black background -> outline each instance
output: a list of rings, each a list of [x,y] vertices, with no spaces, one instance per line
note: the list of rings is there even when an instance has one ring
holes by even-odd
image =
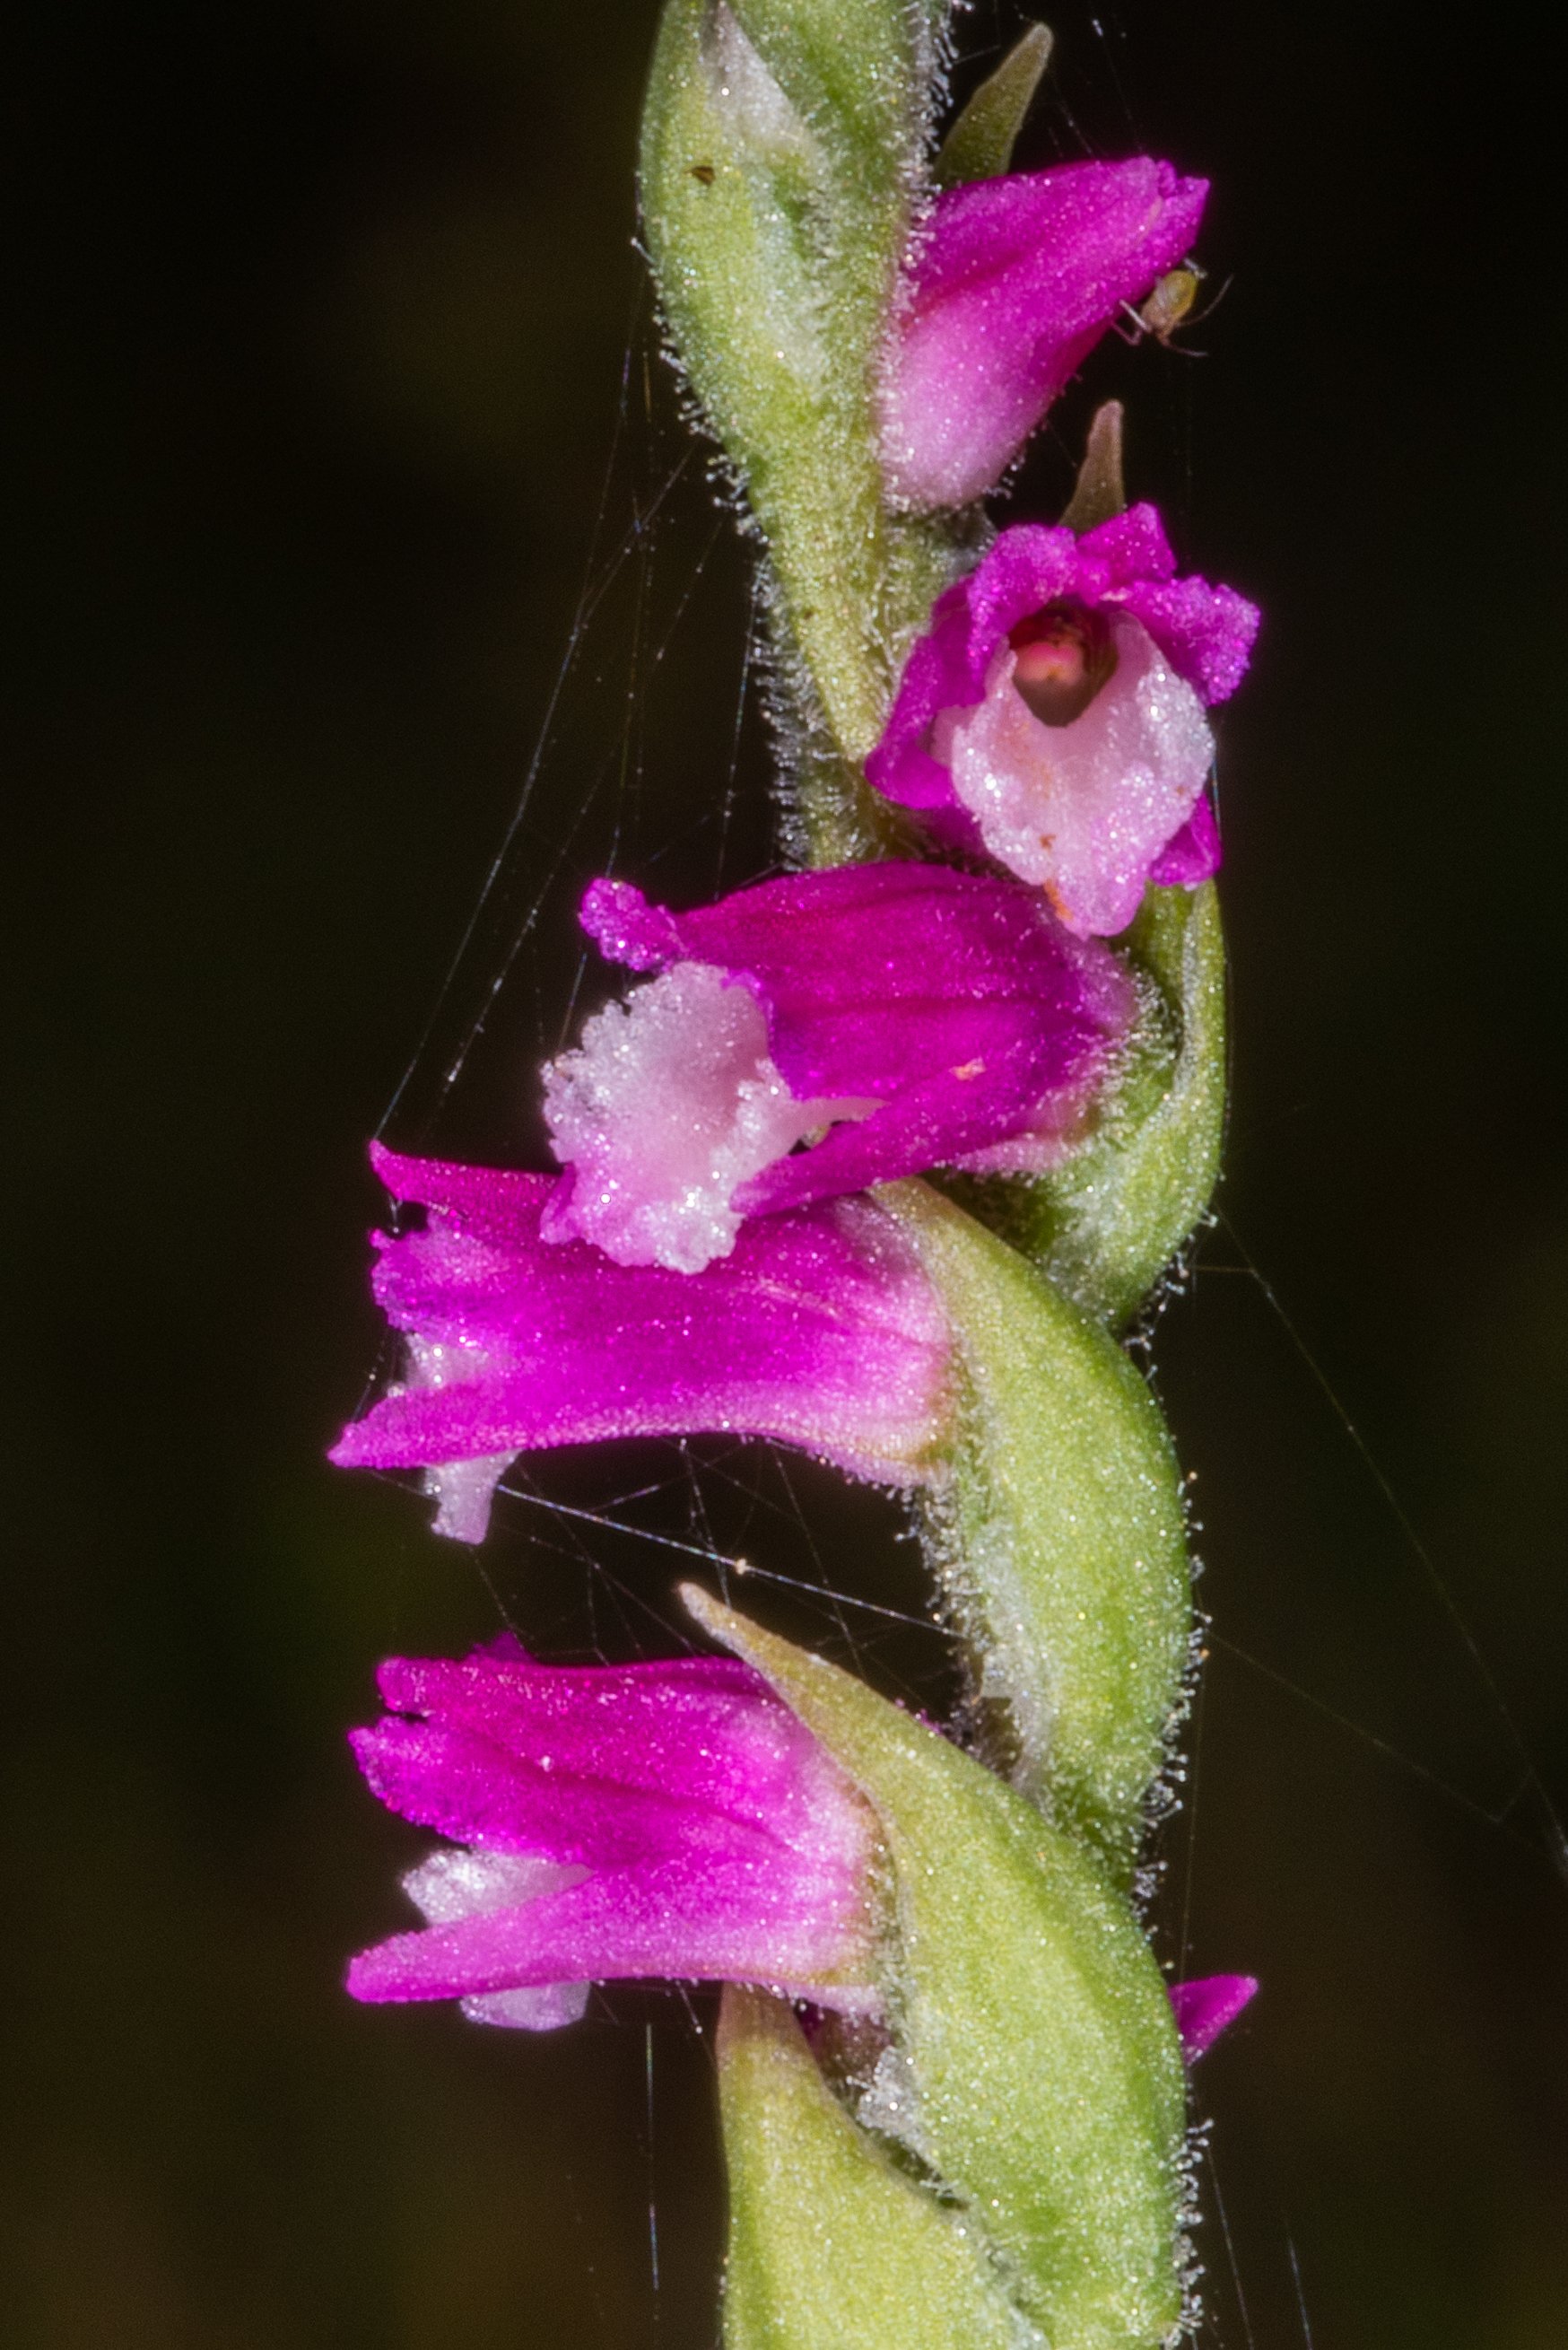
[[[35,5],[14,37],[7,453],[15,465],[12,832],[19,1046],[8,1191],[8,1690],[6,2339],[27,2350],[384,2345],[704,2350],[720,2211],[708,2052],[676,1993],[625,1991],[555,2039],[481,2033],[443,2011],[357,2011],[338,1990],[344,1954],[401,1922],[393,1873],[418,1846],[358,1787],[341,1741],[389,1648],[458,1648],[509,1614],[551,1654],[656,1646],[676,1561],[640,1542],[571,1553],[551,1512],[513,1505],[482,1562],[431,1539],[418,1502],[320,1460],[376,1358],[360,1232],[380,1204],[361,1154],[407,1068],[514,806],[586,578],[606,582],[488,920],[389,1129],[406,1144],[530,1151],[527,1067],[568,1009],[576,889],[611,855],[674,892],[743,879],[767,859],[764,745],[746,715],[727,819],[746,578],[691,463],[611,577],[607,561],[680,456],[631,241],[635,118],[654,16],[647,5]],[[1515,4],[1456,25],[1409,6],[1074,5],[1030,158],[1149,149],[1215,181],[1202,256],[1232,287],[1187,357],[1104,348],[1031,467],[1019,504],[1059,499],[1091,396],[1129,400],[1133,489],[1161,498],[1185,561],[1259,598],[1267,634],[1222,734],[1237,1087],[1221,1223],[1158,1334],[1158,1368],[1198,1486],[1212,1642],[1196,1800],[1171,1836],[1163,1947],[1265,1978],[1253,2014],[1202,2071],[1231,2244],[1205,2170],[1212,2333],[1234,2350],[1552,2350],[1568,2330],[1564,1870],[1527,1764],[1568,1794],[1562,904],[1561,230],[1554,87]],[[886,1512],[792,1469],[841,1586],[919,1601],[913,1558],[859,1564]],[[436,1080],[503,951],[542,909],[451,1101]],[[547,1492],[597,1509],[638,1464],[587,1459],[539,1472]]]

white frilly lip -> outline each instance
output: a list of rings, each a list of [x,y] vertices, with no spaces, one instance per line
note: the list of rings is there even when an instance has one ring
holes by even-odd
[[[402,1887],[431,1927],[454,1924],[467,1918],[513,1908],[577,1883],[591,1873],[584,1867],[532,1856],[489,1853],[454,1846],[439,1848],[402,1879]],[[590,1985],[585,1981],[542,1985],[467,1996],[460,2001],[461,2012],[471,2021],[513,2028],[549,2031],[578,2021],[586,2010]]]
[[[769,1054],[765,1016],[750,987],[713,965],[683,961],[587,1021],[580,1045],[545,1067],[545,1110],[556,1158],[573,1176],[541,1222],[544,1238],[589,1241],[622,1265],[656,1264],[692,1274],[732,1251],[743,1217],[731,1203],[739,1189],[807,1137],[842,1116],[865,1116],[873,1104],[795,1099]]]
[[[1137,912],[1151,863],[1189,816],[1207,780],[1214,753],[1212,734],[1198,692],[1172,670],[1143,626],[1127,613],[1105,607],[1116,660],[1115,671],[1078,716],[1065,726],[1049,726],[1033,714],[1013,684],[1016,656],[1004,641],[992,662],[981,703],[940,712],[932,730],[931,752],[950,769],[955,795],[974,819],[988,852],[1021,879],[1043,888],[1062,921],[1079,936],[1116,934]]]

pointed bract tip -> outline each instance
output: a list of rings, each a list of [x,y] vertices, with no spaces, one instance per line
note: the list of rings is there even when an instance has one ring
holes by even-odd
[[[1081,536],[1126,511],[1127,503],[1124,474],[1124,407],[1119,400],[1104,402],[1095,412],[1086,439],[1085,449],[1072,497],[1062,516],[1063,525]]]
[[[733,1650],[738,1645],[736,1636],[743,1621],[703,1586],[692,1582],[684,1582],[677,1586],[677,1597],[693,1620],[711,1638]]]

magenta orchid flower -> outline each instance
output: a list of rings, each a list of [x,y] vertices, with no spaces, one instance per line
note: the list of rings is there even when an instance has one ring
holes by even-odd
[[[330,1457],[343,1466],[422,1467],[438,1503],[437,1531],[471,1543],[483,1539],[493,1487],[517,1451],[643,1434],[724,1431],[766,1436],[823,1456],[868,1480],[906,1486],[925,1482],[947,1426],[950,1340],[946,1322],[911,1248],[890,1220],[867,1201],[850,1199],[749,1222],[731,1255],[696,1274],[619,1264],[587,1243],[545,1241],[540,1226],[556,1179],[401,1157],[373,1146],[372,1162],[395,1198],[427,1210],[424,1230],[376,1237],[375,1294],[389,1321],[409,1341],[406,1376],[341,1437]]]
[[[1137,304],[1191,248],[1204,207],[1207,182],[1179,178],[1168,164],[1139,157],[1121,162],[1082,162],[975,182],[940,195],[921,234],[883,375],[881,427],[883,467],[895,499],[916,509],[961,505],[992,488],[1054,400],[1124,307]]]
[[[1173,1983],[1168,1991],[1184,2056],[1189,2064],[1198,2060],[1243,2012],[1259,1989],[1258,1979],[1245,1975],[1224,1974]]]
[[[1065,933],[1036,893],[1012,880],[929,864],[891,862],[838,868],[774,879],[679,916],[651,905],[629,884],[601,880],[587,892],[583,926],[610,957],[658,975],[588,1022],[582,1045],[546,1069],[545,1103],[556,1154],[568,1171],[545,1205],[544,1236],[589,1240],[621,1263],[696,1272],[731,1249],[745,1217],[791,1209],[938,1166],[1035,1172],[1060,1160],[1078,1134],[1137,1007],[1134,987],[1113,954]]]
[[[889,798],[924,813],[950,841],[982,849],[1021,879],[1042,888],[1064,925],[1079,935],[1116,933],[1134,918],[1147,881],[1192,886],[1218,868],[1220,838],[1204,790],[1214,752],[1205,708],[1230,696],[1244,674],[1261,616],[1234,590],[1177,572],[1157,511],[1142,504],[1080,536],[1065,526],[1020,525],[1002,532],[975,570],[943,594],[907,660],[886,730],[866,766],[869,781]]]
[[[540,2030],[576,2020],[593,1980],[661,1977],[766,1982],[837,2008],[873,2008],[870,1875],[875,1818],[817,1741],[750,1667],[728,1659],[696,1658],[620,1667],[553,1667],[534,1661],[509,1638],[459,1661],[391,1659],[379,1676],[389,1717],[351,1737],[358,1762],[374,1793],[393,1811],[452,1840],[403,1880],[428,1926],[377,1945],[351,1962],[348,1988],[362,2002],[457,1999],[471,2020]]]
[[[617,1667],[556,1667],[535,1661],[508,1635],[461,1660],[389,1659],[378,1677],[387,1716],[350,1740],[369,1787],[391,1811],[451,1840],[402,1880],[426,1927],[378,1944],[351,1961],[348,1988],[365,2002],[456,1999],[471,2021],[545,2030],[577,2020],[593,1981],[665,1978],[765,1982],[840,2010],[875,2012],[875,1815],[815,1738],[752,1668],[731,1659],[691,1658]],[[1193,2062],[1238,2015],[1258,1987],[1251,1977],[1221,1976],[1172,1985],[1169,1995],[1186,2059]]]

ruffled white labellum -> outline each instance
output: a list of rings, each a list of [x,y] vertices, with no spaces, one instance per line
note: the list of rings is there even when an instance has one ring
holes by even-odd
[[[1126,612],[1106,613],[1116,663],[1113,674],[1069,724],[1050,725],[1034,714],[1013,682],[1019,656],[1004,642],[991,665],[984,701],[972,708],[943,712],[933,728],[932,753],[950,767],[955,793],[975,819],[989,852],[1023,879],[1043,886],[1064,923],[1079,934],[1115,934],[1137,914],[1151,860],[1187,818],[1203,787],[1214,755],[1212,735],[1199,695],[1168,664],[1146,629]]]
[[[586,1239],[624,1265],[654,1264],[692,1274],[731,1251],[742,1219],[732,1204],[736,1191],[808,1135],[838,1118],[867,1115],[874,1103],[794,1098],[769,1054],[764,1014],[749,988],[711,965],[682,962],[587,1022],[581,1046],[545,1066],[545,1109],[556,1157],[575,1172],[568,1198],[547,1210],[540,1229],[546,1239]]]
[[[469,1917],[511,1908],[579,1882],[590,1873],[586,1868],[531,1856],[483,1853],[459,1847],[442,1847],[402,1879],[402,1887],[431,1927],[451,1925]],[[579,2020],[586,2009],[590,1984],[586,1981],[544,1985],[468,1996],[460,2001],[461,2012],[471,2021],[514,2028],[549,2031]]]

